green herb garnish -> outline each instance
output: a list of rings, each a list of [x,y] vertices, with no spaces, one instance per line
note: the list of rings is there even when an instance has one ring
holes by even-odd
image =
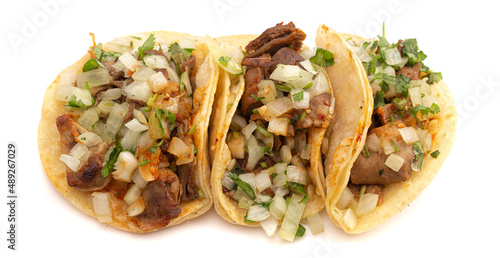
[[[312,57],[310,59],[311,63],[313,63],[322,67],[326,68],[331,66],[335,63],[334,61],[334,57],[333,53],[329,51],[322,48],[317,48],[316,50],[316,54]]]
[[[228,177],[234,181],[238,187],[240,187],[243,191],[251,200],[255,200],[256,198],[255,192],[253,190],[249,184],[240,179],[238,175],[231,173],[227,175],[229,176]]]

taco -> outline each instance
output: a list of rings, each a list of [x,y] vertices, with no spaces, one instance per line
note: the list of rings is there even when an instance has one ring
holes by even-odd
[[[47,89],[44,99],[38,134],[40,156],[45,172],[52,183],[69,202],[85,213],[122,230],[143,233],[178,224],[201,215],[211,208],[213,200],[209,185],[208,127],[219,71],[202,38],[175,32],[156,31],[121,37],[104,44],[96,44],[92,35],[93,47],[77,62],[63,71]]]
[[[306,35],[292,23],[286,24],[281,23],[264,31],[261,35],[243,35],[220,37],[214,47],[224,49],[228,54],[215,57],[223,69],[219,81],[215,102],[218,107],[213,109],[210,144],[213,155],[211,183],[214,196],[214,205],[218,214],[231,223],[248,226],[262,226],[268,236],[273,236],[281,223],[279,237],[291,241],[304,230],[300,220],[306,218],[313,233],[322,232],[322,222],[318,212],[324,208],[325,193],[324,188],[324,174],[322,160],[322,149],[323,137],[334,115],[335,98],[326,69],[336,69],[337,63],[332,52],[321,48],[310,49],[303,45]],[[346,75],[361,76],[357,69],[345,71]],[[212,51],[213,54],[222,50]]]
[[[346,232],[354,234],[361,233],[373,228],[398,213],[412,202],[434,178],[453,145],[457,120],[456,108],[451,93],[443,81],[441,73],[435,72],[423,64],[426,56],[418,47],[416,39],[401,40],[391,45],[383,35],[375,39],[366,39],[353,35],[337,33],[332,30],[325,30],[320,37],[319,47],[330,41],[330,37],[340,37],[348,43],[350,52],[356,54],[363,66],[369,82],[367,87],[373,91],[373,113],[368,116],[369,121],[363,116],[357,116],[363,123],[356,130],[367,135],[361,135],[363,140],[349,150],[357,150],[348,154],[349,159],[342,160],[346,155],[344,140],[329,154],[332,169],[327,171],[326,186],[326,209],[332,221]],[[346,109],[349,114],[357,108],[351,103],[342,104],[337,101],[335,109]],[[338,137],[339,131],[333,130],[332,137]]]

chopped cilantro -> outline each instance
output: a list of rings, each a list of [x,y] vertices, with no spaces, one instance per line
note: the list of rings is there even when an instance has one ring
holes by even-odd
[[[440,152],[441,151],[437,150],[431,153],[431,157],[435,159],[439,156]]]
[[[294,101],[298,102],[303,100],[304,95],[304,91],[299,91],[299,92],[292,95]]]
[[[105,165],[102,167],[101,172],[102,176],[105,178],[107,178],[112,171],[117,160],[119,155],[123,149],[120,143],[120,141],[119,140],[117,146],[113,148]]]
[[[377,91],[374,100],[374,110],[378,108],[379,107],[384,106],[386,104],[385,101],[385,96],[384,92],[380,91]]]
[[[251,200],[255,200],[256,198],[256,197],[255,193],[249,184],[240,179],[238,175],[236,174],[231,173],[227,175],[229,176],[228,177],[234,181],[238,187],[240,187]]]
[[[317,48],[316,50],[316,54],[312,57],[310,59],[311,62],[322,67],[326,67],[325,68],[332,66],[335,62],[334,61],[334,57],[333,53],[329,51],[322,48]]]
[[[413,151],[415,156],[412,162],[418,162],[418,167],[420,170],[423,163],[425,153],[422,144],[418,141],[413,144]]]
[[[427,83],[430,84],[432,84],[438,82],[442,80],[442,76],[441,72],[437,72],[439,73],[431,73],[427,75],[428,79]]]
[[[152,50],[155,44],[155,39],[154,34],[150,34],[148,38],[143,44],[142,46],[138,48],[138,51],[141,58],[142,60],[144,57],[144,55],[145,51]]]
[[[102,68],[106,68],[103,64],[96,59],[90,59],[84,64],[82,68],[82,72],[86,72],[92,70],[92,69],[101,67]]]
[[[149,163],[150,161],[151,160],[147,159],[143,161],[138,164],[138,168],[139,167],[143,166]]]
[[[226,56],[221,56],[218,61],[223,65],[227,65],[228,63],[231,59],[230,57]]]
[[[300,184],[295,182],[287,181],[287,185],[293,188],[294,189],[296,189],[299,193],[304,194],[304,198],[299,202],[301,203],[305,203],[307,202],[309,198],[306,192],[305,187],[304,185]]]
[[[302,237],[305,233],[306,230],[305,227],[303,227],[300,223],[299,226],[295,235],[295,236],[300,237]]]

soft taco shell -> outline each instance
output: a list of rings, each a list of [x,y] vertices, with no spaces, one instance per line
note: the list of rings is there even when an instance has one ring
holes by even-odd
[[[181,202],[179,206],[182,210],[179,216],[171,220],[168,226],[177,225],[186,220],[198,217],[210,209],[213,199],[210,189],[209,182],[210,167],[208,149],[208,136],[207,131],[219,72],[216,64],[203,41],[203,38],[177,32],[156,31],[138,34],[132,36],[142,35],[144,39],[151,33],[155,35],[157,44],[179,42],[181,38],[190,38],[196,40],[196,50],[192,52],[196,58],[196,65],[193,70],[197,86],[193,100],[193,106],[198,108],[193,117],[193,124],[197,124],[193,140],[197,150],[196,161],[196,169],[194,177],[194,182],[203,193],[204,197],[188,202]],[[59,133],[55,122],[57,117],[65,111],[65,103],[54,98],[62,74],[67,72],[72,73],[80,72],[86,61],[91,58],[89,54],[85,54],[79,61],[65,69],[47,88],[44,98],[41,118],[38,130],[38,143],[41,161],[47,176],[60,193],[73,205],[88,215],[95,217],[91,196],[91,192],[84,192],[76,190],[68,186],[66,176],[66,165],[58,159],[63,152]],[[143,233],[147,232],[140,229],[132,222],[126,214],[127,206],[124,201],[116,198],[111,198],[111,202],[113,214],[113,221],[109,224],[119,229],[132,232]],[[103,50],[110,51],[123,52],[123,47],[114,40],[103,45]]]
[[[356,234],[372,229],[398,213],[412,202],[434,178],[450,151],[454,141],[457,121],[456,107],[450,91],[444,82],[439,82],[431,85],[433,94],[440,102],[440,112],[431,119],[428,129],[432,136],[432,150],[440,150],[440,155],[435,159],[428,154],[425,158],[421,171],[413,173],[409,180],[386,185],[384,189],[384,202],[370,213],[359,217],[355,228],[351,229],[342,221],[346,210],[337,208],[336,204],[349,181],[350,175],[350,169],[362,150],[368,128],[371,120],[373,101],[370,84],[365,84],[366,92],[370,92],[367,97],[369,113],[359,117],[360,123],[357,132],[363,131],[362,140],[355,147],[349,148],[348,138],[344,139],[336,149],[331,160],[333,165],[327,176],[327,198],[326,207],[328,214],[333,222],[347,233]],[[362,41],[367,40],[358,36],[340,33],[330,30],[324,30],[323,35],[319,38],[322,43],[316,43],[320,45],[330,43],[334,41],[353,39]],[[357,104],[336,102],[336,109],[354,110],[358,109]],[[333,130],[331,138],[338,138],[341,131]],[[344,44],[354,58],[355,54],[348,45]],[[355,58],[357,62],[361,65],[360,61]],[[364,69],[359,69],[364,73]]]
[[[244,216],[248,210],[238,207],[238,202],[223,193],[221,181],[226,170],[226,166],[231,159],[231,153],[225,141],[229,127],[245,88],[243,75],[236,79],[222,79],[229,76],[225,71],[221,70],[221,74],[215,101],[219,107],[213,109],[212,123],[219,126],[211,126],[210,130],[211,140],[211,148],[214,152],[213,157],[211,181],[212,190],[214,195],[214,205],[219,215],[231,223],[250,226],[260,226],[260,223],[248,223],[244,222]],[[318,128],[310,128],[308,132],[308,141],[312,146],[310,156],[310,168],[309,177],[316,187],[316,194],[308,200],[303,216],[305,218],[321,211],[324,207],[325,194],[324,187],[324,171],[322,161],[321,145],[326,129]],[[235,35],[233,36],[224,36],[217,39],[226,49],[226,52],[231,53],[234,48],[247,45],[252,40],[259,36],[257,35]],[[230,97],[229,94],[236,94],[234,98]]]

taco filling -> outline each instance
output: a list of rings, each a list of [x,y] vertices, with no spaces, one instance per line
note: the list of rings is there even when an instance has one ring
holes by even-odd
[[[155,36],[151,33],[148,38],[128,37],[120,38],[117,42],[125,42],[121,48],[129,50],[121,52],[108,52],[103,50],[100,42],[89,49],[90,58],[73,80],[68,80],[68,86],[61,86],[56,93],[56,99],[66,102],[67,110],[55,120],[61,139],[64,152],[59,159],[67,165],[67,182],[69,186],[79,191],[92,193],[93,208],[98,221],[110,223],[113,219],[116,205],[126,206],[126,215],[132,223],[142,231],[150,231],[164,227],[181,213],[181,203],[204,197],[203,193],[194,181],[196,147],[193,142],[193,134],[197,125],[191,123],[197,108],[193,103],[193,93],[196,88],[193,72],[196,59],[192,53],[195,47],[195,41],[188,39],[168,45],[155,43]],[[142,46],[133,44],[142,41]]]
[[[311,196],[316,195],[316,187],[309,175],[314,173],[310,168],[311,149],[318,145],[310,142],[310,128],[326,129],[333,116],[334,99],[326,73],[324,68],[333,65],[333,54],[323,49],[309,50],[302,50],[303,41],[307,35],[291,23],[286,25],[280,24],[266,30],[258,37],[250,42],[245,48],[246,55],[241,62],[246,71],[244,75],[245,89],[237,110],[233,117],[225,140],[231,153],[231,160],[222,179],[222,190],[225,195],[238,202],[239,207],[248,210],[245,216],[245,223],[259,222],[269,235],[273,235],[279,221],[283,222],[279,236],[291,241],[300,228],[299,224],[307,202]]]
[[[442,80],[442,74],[434,72],[422,63],[427,56],[418,48],[416,39],[399,40],[396,44],[390,44],[385,37],[378,36],[378,40],[357,41],[352,39],[348,41],[362,62],[374,93],[374,103],[372,124],[368,131],[366,143],[363,150],[354,163],[351,171],[349,183],[337,202],[337,207],[347,210],[343,219],[350,229],[355,228],[357,221],[357,217],[367,214],[383,203],[384,189],[388,184],[407,180],[421,169],[425,158],[429,155],[435,159],[439,154],[439,150],[432,150],[432,137],[427,128],[434,115],[440,113],[440,104],[437,98],[433,95],[432,84]]]

